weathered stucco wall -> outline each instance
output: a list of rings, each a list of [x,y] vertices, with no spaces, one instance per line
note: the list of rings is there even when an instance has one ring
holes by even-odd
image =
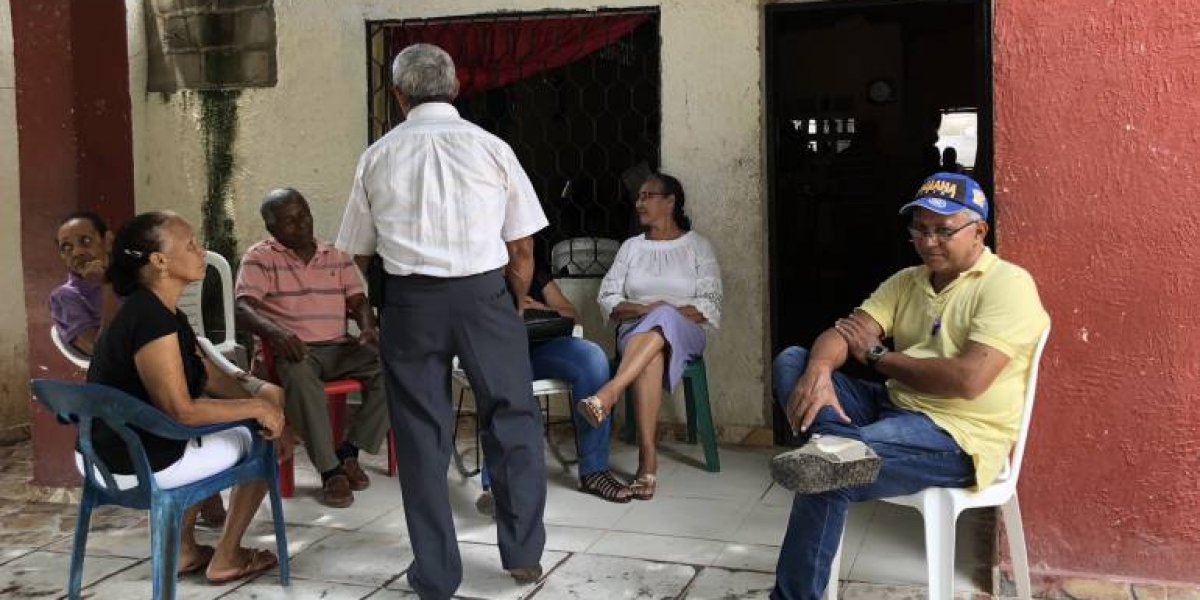
[[[1200,322],[1196,317],[1200,290],[1195,247],[1200,228],[1200,122],[1200,77],[1196,68],[1200,5],[1190,0],[1103,2],[1074,0],[1051,2],[997,2],[995,56],[998,235],[1003,254],[1032,270],[1054,321],[1020,490],[1031,559],[1045,569],[1200,583],[1200,437]]]
[[[762,426],[765,412],[763,317],[765,313],[762,210],[760,13],[757,0],[670,0],[661,5],[663,119],[662,168],[678,175],[686,186],[696,228],[714,240],[725,276],[724,328],[712,342],[707,356],[717,422],[730,429],[726,436],[736,438],[742,426]],[[258,201],[272,186],[289,185],[300,189],[312,201],[318,235],[329,240],[337,231],[356,160],[367,143],[365,21],[553,9],[592,9],[596,5],[578,1],[526,0],[459,0],[397,3],[383,0],[277,0],[278,84],[275,88],[244,90],[239,98],[232,193],[238,241],[241,249],[265,235],[257,210]],[[198,129],[200,104],[195,93],[146,94],[142,1],[128,0],[138,210],[171,207],[197,222],[205,188],[205,170]],[[611,7],[655,5],[624,0],[604,3]],[[712,43],[713,23],[721,23],[721,44]],[[605,329],[588,331],[599,340],[612,337]],[[584,308],[594,310],[594,295]]]
[[[0,280],[14,286],[22,281],[21,229],[18,147],[15,101],[15,82],[12,19],[7,1],[0,8]],[[11,434],[12,428],[28,422],[29,395],[26,383],[29,374],[25,307],[23,302],[0,303],[0,441]]]

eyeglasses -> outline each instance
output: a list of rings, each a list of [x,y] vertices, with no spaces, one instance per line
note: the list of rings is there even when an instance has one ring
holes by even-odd
[[[637,196],[638,200],[642,200],[653,197],[665,197],[671,195],[670,193],[666,192],[652,192],[640,191]]]
[[[907,228],[911,241],[915,243],[931,238],[936,242],[941,243],[947,243],[959,232],[966,228],[979,222],[980,221],[970,221],[954,229],[944,228],[939,228],[932,231],[925,231],[911,226]]]

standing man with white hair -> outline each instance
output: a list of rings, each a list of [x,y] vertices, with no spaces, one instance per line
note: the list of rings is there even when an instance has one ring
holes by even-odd
[[[449,394],[450,360],[457,354],[476,394],[484,454],[491,473],[502,566],[521,583],[541,578],[540,560],[546,538],[543,520],[546,486],[540,412],[531,394],[531,372],[526,333],[513,298],[526,296],[533,270],[533,234],[548,224],[532,185],[509,145],[461,117],[451,104],[458,90],[453,61],[440,47],[417,43],[402,50],[393,62],[393,92],[406,119],[365,151],[359,162],[336,246],[356,256],[361,267],[377,253],[387,274],[383,289],[381,349],[407,525],[415,557],[406,577],[422,599],[449,599],[461,583],[462,569],[451,512],[446,477],[453,442],[453,417]]]

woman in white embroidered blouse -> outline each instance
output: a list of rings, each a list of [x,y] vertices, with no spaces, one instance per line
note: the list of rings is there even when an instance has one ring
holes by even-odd
[[[594,427],[605,420],[627,387],[633,388],[639,443],[639,465],[636,478],[628,487],[635,498],[648,500],[654,496],[657,470],[656,425],[664,387],[674,390],[688,361],[704,352],[706,330],[719,326],[722,288],[719,266],[709,240],[690,230],[690,220],[684,212],[685,194],[678,179],[656,172],[642,184],[636,205],[640,222],[647,232],[624,242],[601,285],[598,300],[605,320],[618,323],[618,353],[622,358],[616,374],[592,396],[578,403],[576,408]]]

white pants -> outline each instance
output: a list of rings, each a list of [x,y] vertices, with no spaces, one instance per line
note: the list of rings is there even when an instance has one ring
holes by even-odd
[[[154,473],[156,484],[163,489],[171,489],[201,480],[228,469],[239,462],[250,450],[253,440],[251,432],[245,427],[236,427],[189,440],[188,440],[184,453],[176,462]],[[137,487],[137,476],[133,474],[126,475],[114,474],[113,477],[118,489],[123,490]],[[83,474],[83,456],[76,451],[75,455],[77,470]],[[103,487],[104,481],[100,471],[94,468],[95,479]]]

